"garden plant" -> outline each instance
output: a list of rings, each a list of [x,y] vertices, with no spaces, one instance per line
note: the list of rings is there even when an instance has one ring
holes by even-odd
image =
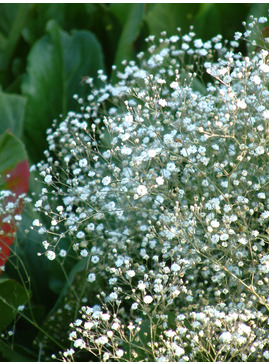
[[[269,360],[269,127],[269,63],[268,18],[252,16],[242,32],[236,32],[232,41],[227,41],[219,34],[206,41],[196,36],[193,26],[186,35],[179,27],[176,34],[171,35],[164,31],[158,36],[147,36],[145,50],[137,54],[136,59],[113,66],[111,79],[100,69],[97,73],[97,82],[92,76],[83,79],[88,88],[87,96],[73,95],[80,108],[55,121],[47,130],[47,146],[43,160],[32,165],[30,171],[35,178],[30,200],[25,195],[27,188],[23,189],[21,197],[25,205],[33,206],[33,217],[25,234],[35,231],[41,240],[37,254],[48,270],[52,265],[60,273],[53,289],[64,284],[55,306],[43,326],[34,319],[36,307],[30,305],[31,297],[18,294],[20,301],[2,300],[7,307],[16,311],[16,319],[22,318],[38,331],[34,341],[42,360],[79,361],[193,361],[265,361]],[[7,223],[14,219],[20,221],[17,204],[9,204],[10,214],[5,217]],[[20,278],[27,293],[30,282],[22,268]],[[242,43],[246,44],[247,56],[239,50]],[[0,197],[9,198],[8,185]],[[2,336],[12,336],[12,329]],[[21,265],[22,259],[14,253]]]

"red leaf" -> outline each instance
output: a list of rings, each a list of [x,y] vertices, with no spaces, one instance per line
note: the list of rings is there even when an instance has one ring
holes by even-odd
[[[7,133],[1,137],[2,145],[2,150],[0,147],[0,151],[4,166],[7,167],[9,160],[13,166],[1,173],[1,178],[0,182],[1,189],[11,191],[12,195],[7,196],[1,200],[2,213],[0,213],[0,267],[4,266],[10,254],[10,246],[14,243],[15,235],[17,227],[17,223],[14,217],[21,214],[23,209],[23,201],[19,196],[28,192],[29,184],[29,165],[27,160],[25,151],[21,142],[10,133]],[[14,209],[10,212],[7,207],[10,203],[14,203]],[[18,154],[17,156],[10,152],[13,151]],[[0,169],[1,171],[1,164]]]

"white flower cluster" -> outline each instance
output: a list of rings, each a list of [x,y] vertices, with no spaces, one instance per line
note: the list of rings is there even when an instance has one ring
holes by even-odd
[[[31,200],[27,197],[25,193],[19,195],[9,190],[2,189],[4,190],[0,190],[0,270],[5,270],[5,263],[10,251],[12,248],[10,246],[14,240],[16,230],[22,219],[21,213],[22,211],[22,206]]]
[[[160,343],[156,347],[155,351],[159,354],[158,361],[165,361],[179,361],[178,358],[182,356],[183,361],[195,361],[202,352],[201,361],[216,361],[225,362],[232,358],[236,358],[241,361],[248,361],[252,354],[258,351],[262,351],[268,344],[266,325],[266,318],[258,312],[256,312],[246,309],[241,310],[227,307],[224,302],[215,306],[216,307],[208,306],[204,307],[202,312],[190,312],[176,317],[177,326],[175,330],[170,329],[164,332],[160,339]],[[190,351],[189,357],[186,356],[184,348],[188,348]],[[188,327],[184,322],[188,322]]]
[[[269,308],[268,239],[269,197],[269,90],[268,50],[261,49],[246,57],[230,48],[224,47],[220,35],[205,43],[192,32],[186,35],[167,38],[164,33],[157,43],[152,36],[148,38],[148,54],[139,54],[139,65],[132,61],[126,64],[123,72],[118,72],[118,82],[110,84],[101,70],[98,77],[104,82],[101,88],[92,90],[86,101],[81,100],[81,113],[69,112],[66,119],[48,131],[49,150],[45,152],[47,160],[37,165],[45,187],[35,207],[50,218],[50,225],[44,226],[36,219],[33,225],[39,228],[39,234],[47,233],[48,237],[43,243],[48,259],[66,259],[68,254],[77,254],[78,259],[87,259],[87,284],[96,292],[104,307],[97,310],[85,306],[82,310],[82,319],[69,336],[75,347],[64,353],[64,358],[78,349],[84,349],[104,360],[114,359],[175,361],[262,360],[268,346],[268,324],[266,320]],[[248,39],[258,22],[255,18],[243,36]],[[71,243],[67,250],[61,246],[67,236]],[[231,46],[236,47],[241,36],[237,33]],[[96,302],[92,294],[88,301],[93,307]],[[98,281],[107,283],[99,288]],[[186,66],[186,56],[192,59]]]

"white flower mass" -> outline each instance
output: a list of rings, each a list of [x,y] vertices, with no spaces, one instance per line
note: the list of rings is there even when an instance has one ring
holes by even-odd
[[[41,179],[53,193],[43,189],[34,208],[56,224],[48,224],[39,232],[45,235],[50,247],[45,254],[49,260],[59,259],[61,263],[68,252],[74,262],[85,263],[85,273],[81,281],[83,296],[89,305],[79,300],[81,319],[85,328],[70,326],[75,333],[70,336],[75,351],[85,349],[97,356],[98,360],[127,361],[143,357],[143,361],[262,361],[268,358],[269,333],[268,328],[269,297],[268,238],[269,198],[269,110],[269,53],[265,45],[250,51],[247,58],[234,48],[242,37],[250,39],[254,28],[265,22],[265,18],[252,19],[244,34],[237,32],[233,43],[225,42],[219,34],[206,42],[196,38],[193,31],[168,37],[163,32],[159,40],[152,37],[147,38],[148,51],[141,52],[136,61],[125,62],[124,71],[117,71],[117,81],[112,84],[102,71],[98,73],[100,88],[91,88],[87,100],[80,101],[80,112],[71,112],[48,132],[49,151],[47,159],[37,164]],[[34,219],[32,227],[40,227],[42,219]],[[132,337],[131,350],[127,353],[127,341]],[[59,171],[59,163],[68,167]],[[70,144],[74,146],[71,157]]]

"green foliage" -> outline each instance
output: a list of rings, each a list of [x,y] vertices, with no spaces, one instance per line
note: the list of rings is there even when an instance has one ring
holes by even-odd
[[[35,361],[31,356],[27,355],[24,354],[26,353],[21,353],[19,352],[21,348],[20,347],[17,351],[17,347],[12,347],[11,349],[10,345],[1,340],[0,343],[0,357],[1,361],[18,362],[28,362]]]
[[[159,3],[157,4],[152,4],[146,16],[146,21],[148,25],[150,34],[158,34],[163,31],[166,31],[168,35],[176,34],[176,30],[179,26],[182,29],[183,35],[189,31],[189,26],[192,25],[198,12],[200,8],[201,4],[196,3],[182,3],[178,4],[174,3],[170,3],[166,4]]]
[[[29,146],[32,157],[36,151],[40,152],[35,157],[35,161],[39,160],[42,156],[41,151],[45,149],[45,131],[50,125],[52,120],[60,114],[66,114],[67,110],[73,108],[73,96],[78,90],[82,78],[86,76],[96,76],[97,70],[103,69],[103,60],[101,48],[95,36],[91,33],[87,31],[78,31],[74,30],[70,35],[60,29],[55,21],[51,20],[47,25],[47,30],[48,34],[41,38],[33,47],[28,58],[27,73],[22,84],[22,92],[28,99],[25,122],[25,136]]]
[[[3,179],[6,173],[10,173],[12,169],[13,169],[21,162],[27,159],[27,156],[23,145],[20,140],[10,133],[8,132],[0,135],[0,175]],[[8,184],[8,180],[4,181],[0,184]],[[12,186],[7,185],[6,188],[12,189]]]
[[[11,323],[18,313],[18,307],[26,303],[28,297],[27,293],[23,287],[21,287],[19,283],[13,280],[5,279],[0,279],[0,310],[1,314],[0,319],[0,331],[2,332],[7,325]]]
[[[29,4],[1,4],[0,21],[0,75],[0,79],[1,85],[6,85],[10,79],[10,68],[13,62],[12,58],[14,55],[15,50],[18,45],[21,35],[23,29],[33,5]]]
[[[111,7],[111,12],[115,14],[122,24],[123,29],[121,36],[119,40],[116,54],[115,59],[115,65],[119,66],[121,63],[121,61],[126,59],[128,60],[134,58],[134,52],[133,45],[139,35],[139,31],[141,27],[143,19],[145,5],[141,3],[136,4],[124,4],[122,7],[122,4],[113,4]]]
[[[6,93],[4,92],[0,92],[0,121],[1,119],[0,128],[0,133],[4,133],[6,130],[10,130],[13,134],[20,138],[22,137],[23,124],[25,113],[26,98],[20,95]]]

